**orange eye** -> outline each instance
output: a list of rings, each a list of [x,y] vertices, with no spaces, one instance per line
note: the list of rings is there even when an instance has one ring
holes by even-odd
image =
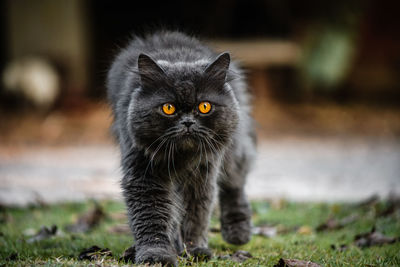
[[[200,112],[204,114],[208,113],[209,111],[210,113],[211,108],[211,104],[208,102],[201,102],[198,107]]]
[[[170,115],[174,114],[176,109],[175,110],[175,106],[169,103],[167,103],[163,105],[162,109],[165,114]]]

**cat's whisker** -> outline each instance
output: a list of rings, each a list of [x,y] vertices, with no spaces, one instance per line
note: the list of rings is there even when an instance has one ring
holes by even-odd
[[[213,152],[213,153],[217,154],[220,150],[216,148],[212,142],[212,139],[208,137],[205,138],[205,139],[209,145]]]
[[[170,160],[171,146],[171,142],[169,139],[168,142],[166,146],[165,152],[166,152],[168,147],[167,163],[168,175],[172,183],[172,179],[170,171]]]
[[[149,152],[150,149],[152,145],[153,145],[159,140],[168,136],[169,135],[174,134],[175,131],[173,131],[178,129],[178,127],[176,126],[172,126],[174,127],[169,128],[166,133],[165,133],[152,142],[146,149],[146,152]]]
[[[223,142],[220,140],[219,140],[210,134],[206,132],[200,132],[203,137],[206,138],[210,139],[211,140],[215,143],[215,145],[219,147],[223,147],[225,146],[224,143],[226,142],[221,143]]]
[[[193,170],[194,173],[198,170],[202,160],[202,146],[200,145],[198,145],[196,153],[197,154],[198,154],[200,149],[200,154],[198,162],[196,168],[194,169]],[[197,135],[196,134],[196,138],[200,143],[201,141],[201,140],[199,136]]]
[[[149,147],[146,148],[146,152],[149,152],[149,148],[157,141],[163,138],[161,142],[158,145],[155,151],[156,152],[153,152],[149,161],[149,162],[146,167],[145,174],[143,175],[146,175],[148,170],[149,165],[153,171],[153,166],[154,158],[158,152],[161,148],[163,144],[167,141],[167,136],[175,133],[175,130],[179,128],[176,126],[170,128],[169,129],[166,133],[159,137],[154,141],[152,143]]]
[[[222,149],[214,147],[214,149],[217,150],[213,152],[217,155],[218,154],[222,155],[223,159],[222,162],[221,167],[224,172],[225,175],[228,175],[225,168],[224,163],[225,158],[226,156],[226,152],[225,154],[223,150],[222,152]],[[214,140],[208,137],[206,137],[207,143],[208,141],[211,146],[211,142],[216,140]]]
[[[173,149],[172,150],[172,163],[175,175],[175,177],[179,177],[178,176],[175,166],[174,159],[175,150],[176,148],[175,146],[175,142],[172,142]]]
[[[216,140],[215,139],[210,137],[207,133],[203,132],[200,132],[202,137],[209,143],[213,142],[216,144],[212,144],[214,143],[207,145],[211,148],[215,148],[215,149],[211,151],[216,154],[216,153],[222,151],[219,148],[219,146],[224,147],[224,145],[220,142]]]
[[[152,171],[153,169],[153,162],[154,158],[158,152],[161,148],[163,144],[167,141],[167,139],[163,139],[159,145],[157,147],[155,151],[152,155],[148,164],[145,171],[144,176],[146,176],[148,169],[149,166],[151,166]]]
[[[208,180],[208,173],[209,175],[208,171],[209,173],[208,164],[208,158],[205,146],[206,145],[202,142],[201,142],[204,147],[205,151],[206,163],[206,177],[205,184],[207,184]]]
[[[155,140],[146,148],[146,152],[148,152],[153,145],[159,140],[167,136],[169,134],[167,133],[166,133],[162,135]]]
[[[223,134],[219,134],[217,133],[213,130],[209,128],[201,127],[198,128],[203,131],[208,135],[208,131],[209,132],[216,137],[220,139],[226,138],[230,138],[227,135]]]

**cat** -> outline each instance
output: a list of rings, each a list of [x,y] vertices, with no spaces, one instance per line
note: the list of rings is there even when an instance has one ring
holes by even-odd
[[[255,135],[251,116],[250,97],[243,74],[237,63],[231,60],[229,53],[218,54],[195,38],[176,31],[161,31],[142,37],[135,37],[116,57],[107,75],[107,91],[114,118],[112,130],[120,147],[123,178],[121,184],[128,214],[129,222],[135,241],[135,251],[134,262],[139,263],[158,263],[171,266],[177,266],[177,256],[186,253],[198,258],[202,257],[206,259],[212,256],[207,239],[208,226],[215,199],[219,198],[222,236],[228,243],[240,245],[247,243],[251,237],[251,211],[244,189],[245,180],[255,154]]]

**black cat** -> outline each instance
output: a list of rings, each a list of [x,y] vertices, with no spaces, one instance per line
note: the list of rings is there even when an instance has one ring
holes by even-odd
[[[211,257],[211,252],[208,248],[207,232],[211,212],[217,195],[220,202],[222,235],[227,242],[234,244],[245,244],[250,240],[251,234],[250,207],[244,192],[245,179],[254,156],[255,148],[255,140],[247,87],[241,71],[235,62],[231,62],[229,53],[224,53],[219,55],[196,39],[178,32],[163,31],[141,38],[135,37],[130,43],[116,58],[108,74],[107,86],[114,117],[113,131],[120,145],[123,176],[121,184],[135,241],[135,263],[154,263],[159,262],[166,265],[177,265],[177,255],[185,252],[196,257]]]

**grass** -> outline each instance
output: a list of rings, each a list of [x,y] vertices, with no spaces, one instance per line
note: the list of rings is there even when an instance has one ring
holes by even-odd
[[[215,258],[209,261],[197,263],[190,259],[180,259],[180,267],[189,264],[196,266],[274,266],[280,258],[288,258],[312,261],[323,266],[400,266],[400,242],[361,249],[353,245],[355,235],[370,231],[372,227],[376,225],[377,230],[388,236],[400,237],[400,221],[398,212],[385,217],[376,216],[377,212],[385,207],[385,203],[380,203],[366,207],[344,204],[287,203],[283,201],[278,205],[274,205],[267,202],[256,202],[252,203],[254,214],[253,219],[254,225],[277,225],[281,228],[292,229],[286,233],[270,238],[259,236],[254,236],[251,242],[246,245],[239,247],[228,244],[222,240],[220,233],[209,233],[209,244],[216,256],[231,254],[239,249],[248,251],[255,257],[241,263]],[[77,203],[67,203],[40,207],[20,208],[1,208],[0,213],[0,266],[42,265],[47,266],[84,266],[97,264],[103,266],[122,266],[126,263],[118,261],[124,250],[132,244],[132,237],[128,234],[118,234],[109,232],[110,227],[125,222],[126,218],[117,215],[124,212],[124,207],[122,203],[110,201],[99,202],[108,216],[95,229],[86,234],[67,234],[63,229],[66,225],[74,222],[79,214],[86,211],[93,206],[93,202]],[[324,232],[317,232],[313,230],[330,216],[341,218],[357,212],[361,217],[356,221],[339,230]],[[26,242],[27,238],[24,233],[29,229],[38,229],[43,225],[50,226],[56,224],[63,233],[49,239],[33,243]],[[80,261],[76,259],[82,250],[93,245],[111,249],[113,257],[100,259],[96,261]],[[349,245],[347,249],[343,251],[332,249],[332,245],[338,247],[343,244]],[[212,220],[212,227],[219,227],[218,221],[215,215]],[[295,231],[299,226],[303,231]],[[14,259],[8,258],[14,253]]]

